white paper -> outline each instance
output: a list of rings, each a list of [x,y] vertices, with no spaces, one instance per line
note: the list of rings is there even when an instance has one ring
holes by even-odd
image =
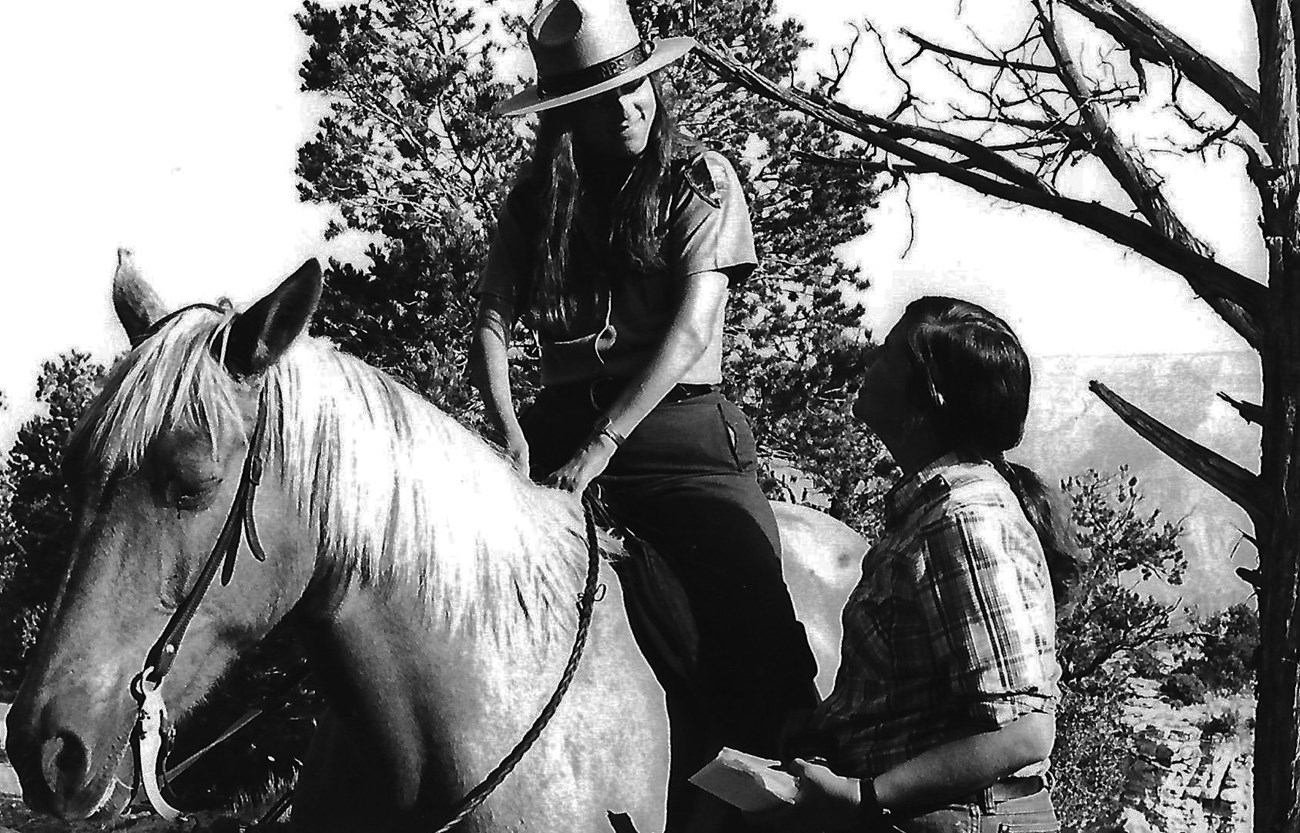
[[[776,768],[781,762],[744,753],[724,747],[715,758],[691,777],[690,782],[734,806],[746,811],[764,810],[794,802],[798,790],[795,776]]]

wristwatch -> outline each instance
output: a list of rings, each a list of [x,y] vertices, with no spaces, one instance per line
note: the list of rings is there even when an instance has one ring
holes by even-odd
[[[611,440],[617,449],[627,440],[624,436],[613,429],[611,419],[607,416],[603,416],[594,423],[592,431],[592,436],[603,435]]]
[[[889,811],[882,807],[876,792],[873,778],[860,778],[859,783],[860,787],[859,816],[863,823],[863,829],[867,831],[884,830],[889,816]]]

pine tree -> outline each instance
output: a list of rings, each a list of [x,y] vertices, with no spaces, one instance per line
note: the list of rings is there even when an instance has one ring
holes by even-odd
[[[72,351],[44,364],[37,383],[36,399],[46,406],[47,413],[33,417],[22,426],[8,454],[8,465],[0,475],[0,686],[15,688],[44,618],[67,569],[73,532],[64,475],[60,464],[66,442],[96,390],[105,369],[84,352]]]

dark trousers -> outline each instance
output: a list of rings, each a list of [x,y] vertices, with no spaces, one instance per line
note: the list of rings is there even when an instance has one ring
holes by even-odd
[[[804,629],[797,619],[781,571],[779,537],[773,512],[757,483],[755,441],[747,421],[737,407],[716,391],[658,405],[628,437],[596,484],[613,518],[655,548],[682,587],[698,633],[697,657],[688,679],[681,679],[681,663],[665,656],[649,634],[662,631],[636,608],[662,603],[637,570],[619,571],[630,594],[629,611],[637,637],[666,691],[672,735],[672,768],[669,787],[669,824],[686,817],[700,790],[684,781],[724,746],[775,758],[782,721],[789,711],[816,703],[815,666]],[[533,477],[541,479],[563,465],[589,434],[601,412],[589,397],[546,389],[520,420],[529,443]]]

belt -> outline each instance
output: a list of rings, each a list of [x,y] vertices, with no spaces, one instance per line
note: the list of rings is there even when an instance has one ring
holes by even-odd
[[[1046,785],[1044,779],[1040,776],[1019,777],[1004,778],[966,800],[958,803],[983,803],[996,802],[1028,797],[1037,793],[1044,789]]]
[[[604,410],[610,407],[630,381],[624,378],[602,377],[586,382],[566,383],[548,386],[544,389],[559,396],[578,398],[588,403],[597,410]],[[717,385],[679,383],[671,388],[661,401],[667,403],[678,402],[713,392],[717,389]]]

